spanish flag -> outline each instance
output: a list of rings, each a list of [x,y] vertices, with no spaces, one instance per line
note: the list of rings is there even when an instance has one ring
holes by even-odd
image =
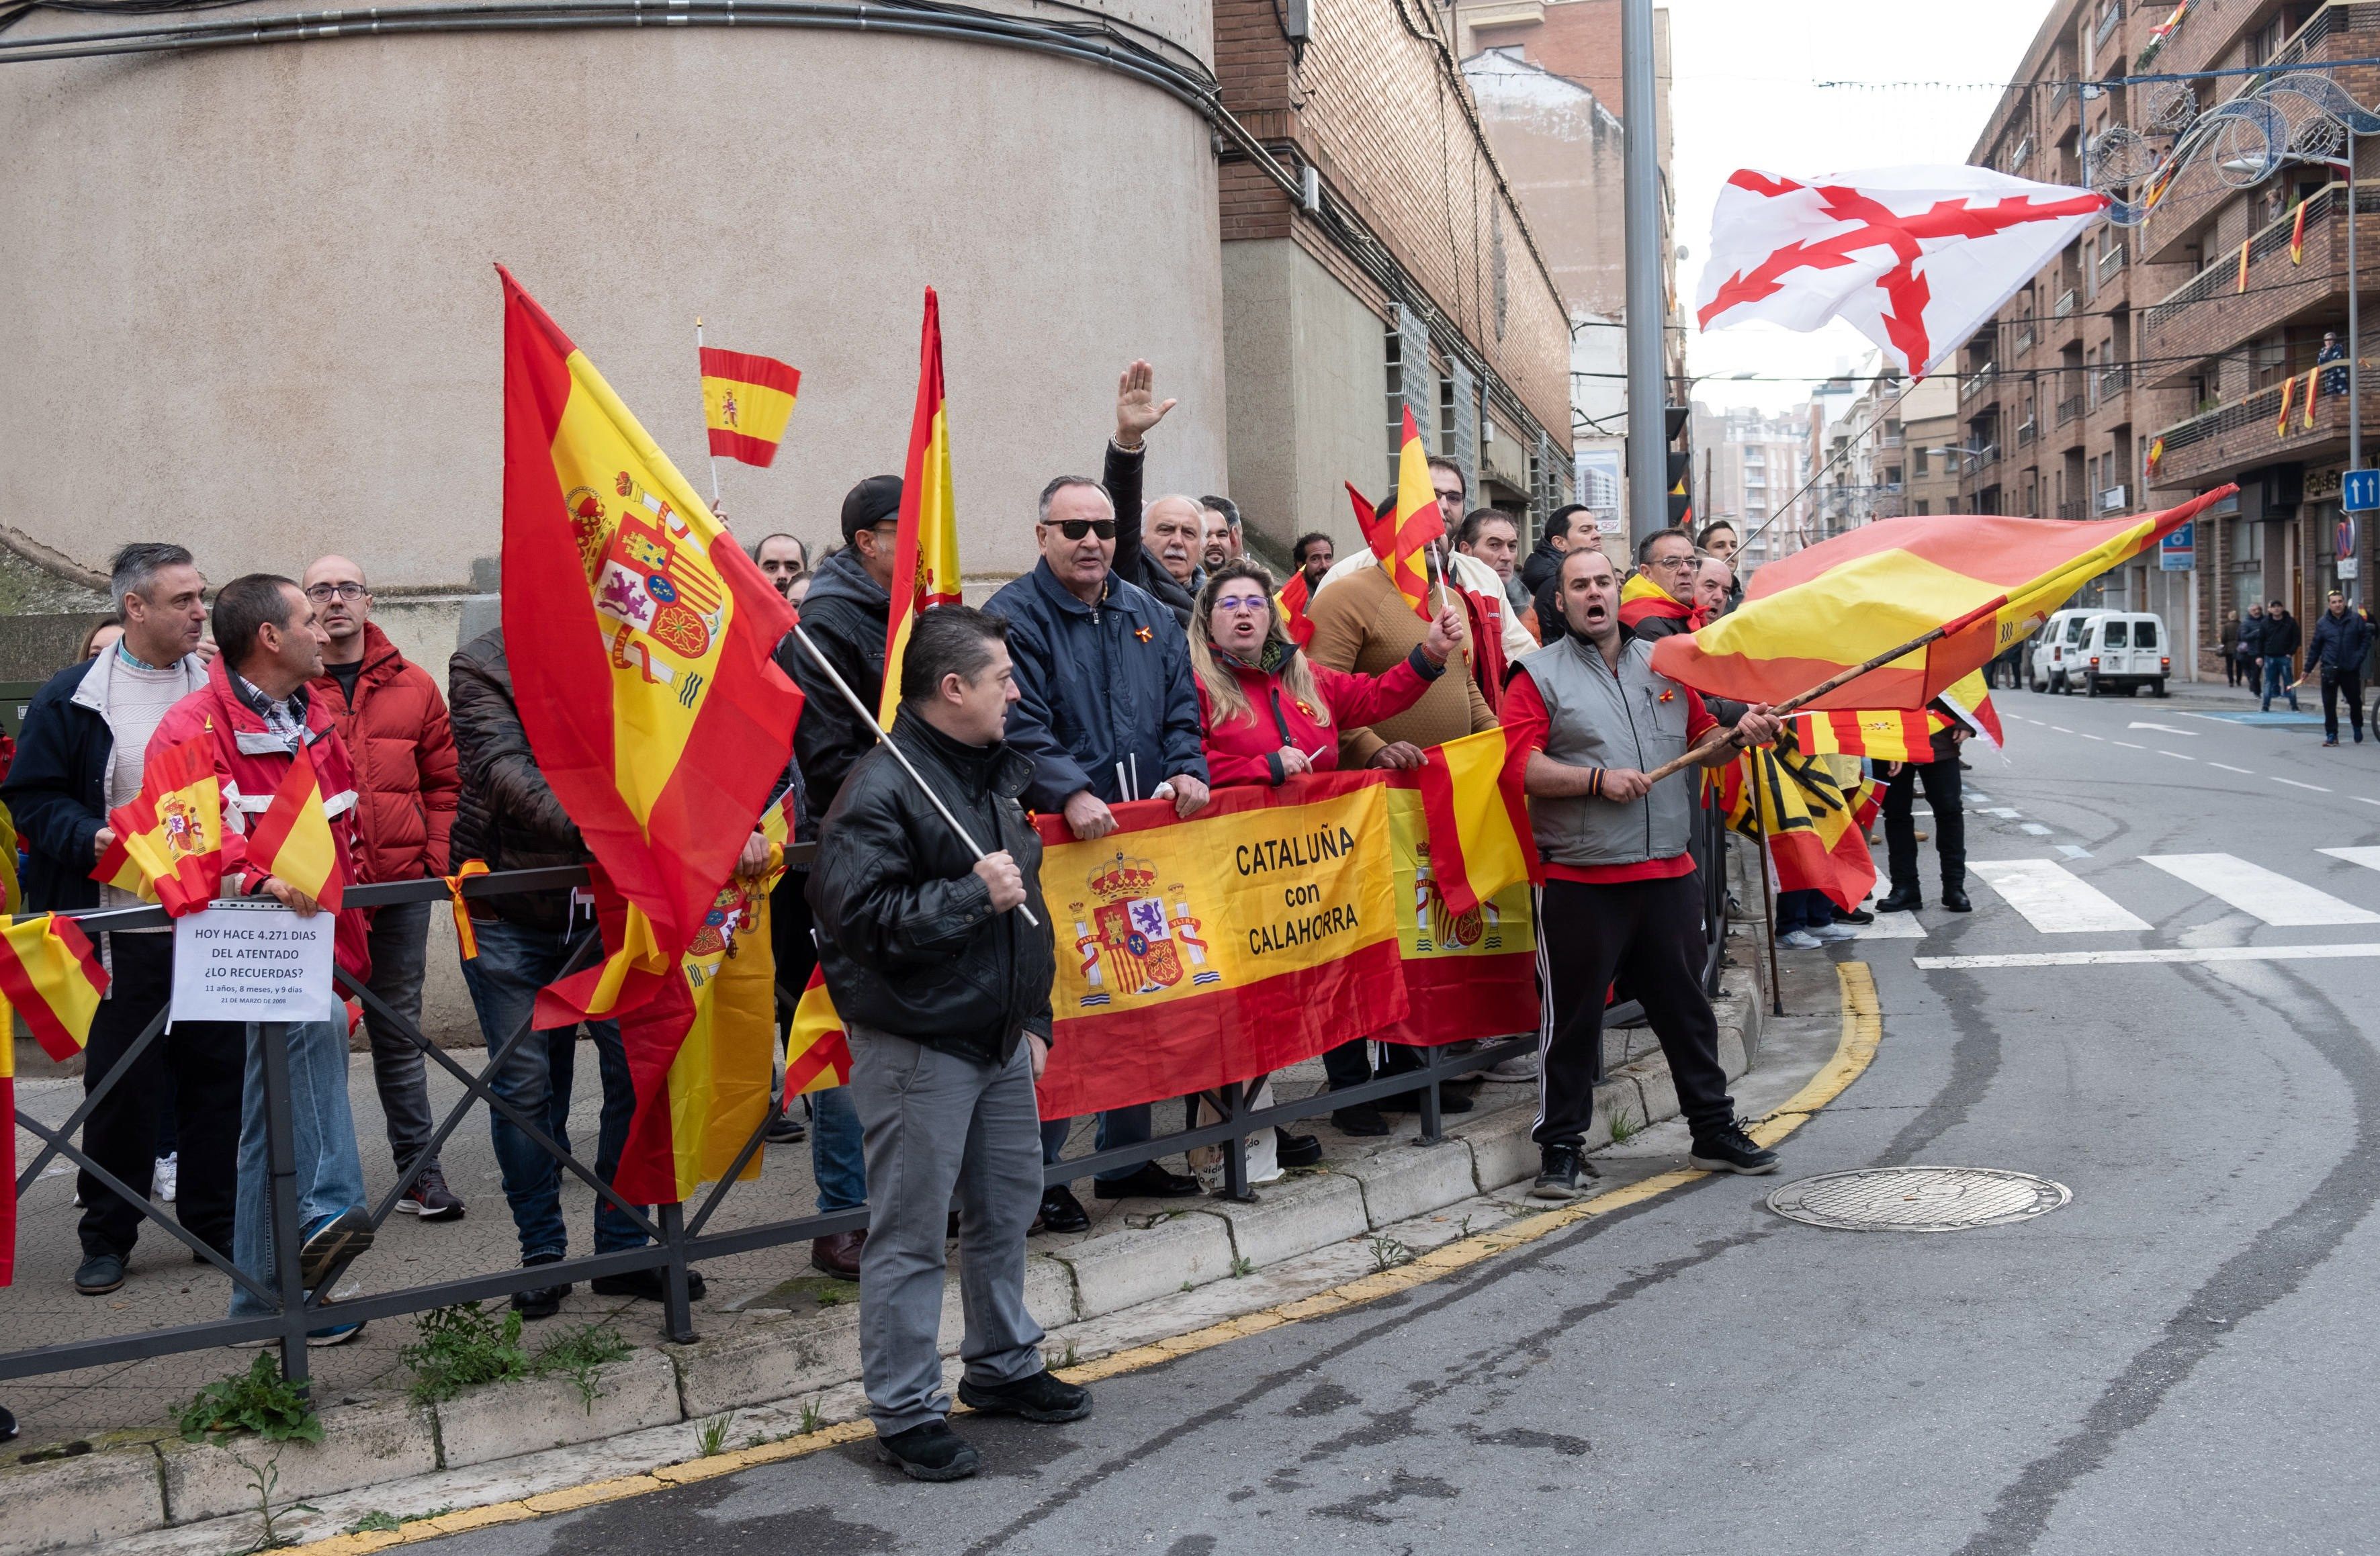
[[[12,1006],[50,1057],[64,1063],[83,1050],[92,1019],[110,981],[88,935],[74,920],[47,913],[9,920],[0,926],[0,1035],[7,1032],[6,1009]],[[0,1051],[12,1046],[0,1041]]]
[[[930,287],[926,290],[918,385],[900,505],[883,682],[878,721],[889,728],[901,700],[901,664],[917,612],[961,600],[960,568],[947,422],[938,296]]]
[[[676,1188],[666,1078],[696,1012],[681,968],[787,759],[802,698],[770,657],[795,617],[587,358],[501,266],[505,298],[504,619],[522,720],[540,769],[589,844],[606,960],[542,991],[536,1017],[542,1027],[619,1017],[638,1105],[615,1184],[635,1203],[666,1202]]]
[[[693,1014],[667,1071],[667,1112],[674,1200],[683,1203],[704,1183],[722,1179],[770,1113],[775,1032],[774,966],[769,933],[767,890],[732,879],[721,891],[681,965]],[[762,1161],[755,1152],[738,1180],[759,1177]]]
[[[705,346],[699,349],[701,380],[710,455],[731,457],[751,465],[766,467],[771,464],[796,401],[800,376],[796,368],[770,357]]]
[[[1383,515],[1375,502],[1363,495],[1351,482],[1342,481],[1342,486],[1351,502],[1359,535],[1364,538],[1366,547],[1378,558],[1386,557],[1392,549],[1394,529],[1392,514]]]
[[[2317,368],[2309,370],[2307,377],[2307,391],[2301,418],[2301,427],[2311,428],[2314,424],[2315,407],[2321,386],[2321,369]]]
[[[1995,750],[2000,750],[2004,743],[2004,730],[1984,674],[1980,670],[1971,673],[1943,692],[1938,698],[1958,718]]]
[[[1930,763],[1933,759],[1931,734],[1947,723],[1937,716],[1920,712],[1883,710],[1842,710],[1796,715],[1791,722],[1794,749],[1806,755],[1837,754],[1864,756],[1875,761]]]
[[[2290,261],[2294,267],[2301,262],[2302,243],[2306,218],[2306,202],[2301,197],[2297,205],[2289,245]]]
[[[1488,730],[1427,749],[1419,783],[1435,879],[1450,912],[1458,915],[1477,911],[1482,901],[1522,881],[1541,882],[1544,876],[1516,767],[1508,779],[1506,742],[1500,730]]]
[[[334,913],[342,907],[345,870],[309,746],[292,759],[289,769],[248,838],[247,858],[253,871],[277,876]]]
[[[1876,869],[1858,816],[1868,784],[1864,780],[1847,794],[1820,758],[1762,749],[1749,752],[1719,771],[1718,792],[1730,828],[1742,836],[1766,838],[1779,890],[1817,889],[1848,912],[1875,887]]]
[[[1921,516],[1876,522],[1767,564],[1755,573],[1743,605],[1692,634],[1679,633],[1654,645],[1654,670],[1707,694],[1774,706],[1803,696],[1820,682],[1936,629],[1949,628],[1944,637],[1816,698],[1814,708],[1919,708],[2029,634],[2085,582],[2155,547],[2162,537],[2238,489],[2228,484],[2162,513],[2099,521],[2064,521],[1961,514],[1955,524]]]
[[[147,756],[140,794],[110,814],[109,825],[118,836],[91,873],[93,879],[161,903],[173,917],[205,908],[218,893],[224,866],[222,796],[209,736],[201,735]]]
[[[1276,602],[1285,633],[1297,646],[1304,648],[1314,636],[1315,628],[1306,612],[1310,598],[1310,590],[1304,569],[1294,571],[1288,583],[1279,593]]]
[[[2248,287],[2251,258],[2251,244],[2252,239],[2242,241],[2238,262],[2236,294],[2244,294]]]
[[[1641,573],[1632,573],[1622,585],[1619,609],[1621,626],[1631,631],[1648,619],[1660,618],[1686,621],[1692,617],[1691,607],[1676,599]]]
[[[1384,530],[1390,548],[1380,558],[1400,595],[1423,621],[1434,621],[1425,551],[1445,536],[1444,522],[1429,476],[1427,455],[1410,405],[1402,408],[1402,432],[1392,527]]]
[[[814,968],[797,1004],[787,1035],[783,1092],[786,1099],[848,1084],[852,1059],[846,1035],[820,971]]]

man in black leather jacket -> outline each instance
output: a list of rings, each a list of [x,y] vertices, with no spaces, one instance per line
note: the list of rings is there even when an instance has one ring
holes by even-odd
[[[1089,1393],[1048,1373],[1038,1347],[1044,1333],[1024,1304],[1025,1242],[1042,1185],[1036,1083],[1049,1052],[1055,947],[1039,888],[1040,843],[1019,802],[1033,764],[1002,741],[1008,707],[1017,697],[1002,619],[963,606],[943,606],[917,617],[901,665],[904,699],[889,735],[918,775],[880,746],[856,763],[822,823],[808,895],[820,935],[820,966],[852,1047],[851,1096],[864,1128],[871,1224],[860,1255],[862,1373],[881,1455],[917,1479],[951,1480],[976,1473],[978,1452],[949,1429],[937,1342],[946,1261],[944,1219],[956,1194],[965,1328],[959,1398],[974,1409],[1051,1423],[1087,1416]],[[987,855],[979,861],[918,786],[922,778]]]

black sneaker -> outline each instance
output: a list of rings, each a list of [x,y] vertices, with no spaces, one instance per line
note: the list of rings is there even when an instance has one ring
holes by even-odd
[[[126,1281],[126,1260],[111,1251],[88,1256],[79,1267],[74,1277],[75,1290],[85,1296],[105,1295],[119,1289]]]
[[[570,1283],[514,1292],[510,1298],[510,1307],[528,1321],[539,1321],[555,1316],[573,1287]],[[549,1254],[525,1260],[525,1268],[559,1262],[561,1256]]]
[[[1312,1135],[1294,1135],[1276,1126],[1277,1164],[1284,1168],[1304,1167],[1318,1164],[1323,1158],[1323,1149],[1318,1138]]]
[[[658,1302],[665,1299],[667,1273],[658,1268],[649,1268],[592,1279],[589,1289],[598,1296],[623,1296]],[[687,1274],[689,1300],[699,1300],[705,1296],[705,1280],[699,1272],[690,1270]]]
[[[1172,1173],[1154,1163],[1147,1163],[1124,1177],[1113,1181],[1094,1178],[1094,1192],[1097,1199],[1107,1200],[1138,1198],[1173,1199],[1194,1197],[1202,1191],[1196,1176]]]
[[[1708,1172],[1728,1172],[1748,1176],[1767,1175],[1776,1171],[1779,1159],[1777,1152],[1761,1147],[1749,1137],[1739,1123],[1731,1121],[1714,1134],[1694,1139],[1690,1146],[1689,1162],[1693,1167]]]
[[[1377,1137],[1389,1135],[1390,1128],[1378,1107],[1368,1102],[1335,1110],[1330,1117],[1332,1127],[1346,1135],[1362,1137]]]
[[[808,1140],[808,1126],[800,1119],[789,1114],[780,1113],[771,1118],[764,1130],[764,1142],[771,1144],[785,1144],[795,1143]]]
[[[395,1208],[399,1212],[412,1214],[424,1222],[445,1222],[463,1218],[467,1210],[466,1202],[452,1191],[440,1167],[433,1165],[423,1169],[411,1188],[399,1200]]]
[[[1839,907],[1834,909],[1832,917],[1834,923],[1860,925],[1869,924],[1875,923],[1875,912],[1864,909],[1855,909],[1847,911]]]
[[[1028,1421],[1048,1424],[1068,1422],[1085,1418],[1092,1413],[1092,1398],[1088,1389],[1065,1382],[1045,1369],[1007,1384],[985,1385],[963,1380],[956,1390],[960,1401],[979,1413],[1014,1415]]]
[[[330,1288],[353,1260],[371,1248],[375,1234],[368,1212],[358,1206],[341,1212],[306,1238],[299,1251],[300,1284],[308,1290]]]
[[[941,1419],[877,1439],[878,1456],[914,1478],[926,1481],[953,1481],[975,1476],[981,1463],[978,1451]]]
[[[1556,1144],[1541,1147],[1541,1170],[1529,1191],[1529,1198],[1541,1200],[1566,1201],[1579,1198],[1585,1191],[1582,1179],[1599,1176],[1599,1171],[1575,1146]]]
[[[1056,1233],[1075,1233],[1087,1230],[1089,1224],[1088,1214],[1067,1185],[1057,1185],[1044,1188],[1038,1218],[1041,1230]]]

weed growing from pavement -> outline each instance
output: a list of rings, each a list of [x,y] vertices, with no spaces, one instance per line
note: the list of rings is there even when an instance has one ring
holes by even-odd
[[[601,1367],[633,1354],[633,1345],[609,1324],[590,1323],[560,1336],[540,1349],[534,1364],[540,1373],[559,1373],[569,1378],[580,1393],[587,1413],[590,1416],[598,1394],[598,1375]]]
[[[1634,1121],[1624,1108],[1615,1108],[1612,1112],[1609,1122],[1609,1138],[1614,1144],[1623,1143],[1641,1131],[1641,1126]]]
[[[395,1532],[402,1527],[402,1522],[396,1515],[382,1510],[370,1510],[341,1531],[349,1535],[381,1532]]]
[[[271,1351],[257,1354],[248,1370],[205,1385],[179,1408],[177,1423],[184,1440],[197,1442],[212,1432],[250,1432],[275,1443],[297,1440],[321,1443],[323,1429],[309,1395],[284,1379]]]
[[[1385,1235],[1374,1235],[1366,1240],[1375,1264],[1376,1273],[1382,1273],[1408,1261],[1414,1257],[1413,1250],[1401,1240]]]
[[[1234,1278],[1243,1278],[1252,1274],[1256,1268],[1253,1259],[1245,1255],[1233,1259],[1231,1268],[1231,1275]]]
[[[473,1302],[429,1310],[416,1320],[420,1341],[399,1351],[398,1360],[415,1374],[409,1393],[417,1404],[435,1404],[454,1397],[465,1388],[491,1382],[559,1374],[575,1383],[589,1416],[598,1393],[597,1374],[601,1366],[630,1355],[634,1347],[609,1324],[588,1324],[561,1333],[532,1356],[521,1343],[523,1321],[518,1310],[491,1312]]]
[[[256,1539],[248,1549],[249,1554],[293,1546],[298,1542],[281,1534],[279,1520],[289,1513],[319,1511],[303,1502],[277,1505],[272,1498],[278,1486],[277,1453],[258,1463],[231,1451],[231,1457],[249,1474],[249,1487],[256,1496],[261,1526]]]
[[[735,1413],[731,1411],[702,1419],[697,1423],[698,1449],[700,1457],[713,1456],[723,1451],[727,1433],[733,1422]]]
[[[1077,1364],[1077,1347],[1075,1342],[1070,1340],[1065,1344],[1062,1352],[1044,1352],[1045,1367],[1050,1370],[1059,1370],[1072,1368]]]
[[[802,1402],[799,1430],[801,1435],[808,1435],[818,1431],[823,1424],[823,1414],[820,1402],[815,1398]]]

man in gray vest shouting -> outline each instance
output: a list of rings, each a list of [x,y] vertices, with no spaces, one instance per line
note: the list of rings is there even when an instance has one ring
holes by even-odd
[[[1601,549],[1575,547],[1561,561],[1553,597],[1571,633],[1522,659],[1508,689],[1503,722],[1512,761],[1520,765],[1546,877],[1537,915],[1542,999],[1540,1109],[1533,1133],[1542,1153],[1533,1198],[1567,1201],[1596,1171],[1581,1153],[1591,1118],[1607,990],[1623,968],[1666,1055],[1692,1137],[1691,1163],[1699,1169],[1753,1174],[1774,1172],[1778,1156],[1748,1138],[1736,1118],[1718,1054],[1716,1017],[1701,984],[1704,898],[1688,849],[1700,775],[1694,765],[1653,783],[1646,775],[1693,748],[1718,726],[1696,694],[1651,669],[1652,643],[1631,639],[1619,623],[1620,580]],[[1782,722],[1764,706],[1754,706],[1735,726],[1742,745],[1773,741]],[[1734,760],[1738,746],[1713,741],[1702,766]]]

